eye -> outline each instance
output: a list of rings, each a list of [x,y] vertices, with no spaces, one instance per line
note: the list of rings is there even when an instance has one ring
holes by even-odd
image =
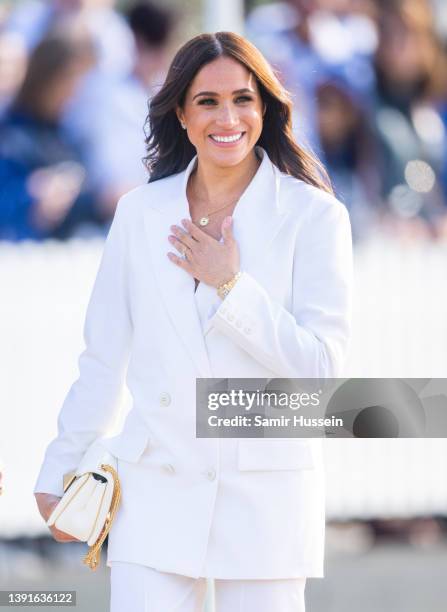
[[[199,106],[200,105],[212,105],[216,103],[216,101],[212,98],[203,98],[198,101]]]
[[[252,101],[253,98],[249,96],[243,95],[236,98],[236,101],[240,101],[247,102]]]

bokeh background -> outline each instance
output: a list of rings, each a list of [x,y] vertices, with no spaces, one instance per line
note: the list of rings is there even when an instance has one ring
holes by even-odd
[[[226,29],[243,33],[261,49],[295,98],[294,131],[299,142],[314,151],[327,166],[337,195],[349,209],[354,237],[355,274],[354,331],[345,376],[419,378],[426,397],[430,397],[430,380],[447,376],[447,4],[442,0],[293,0],[271,3],[238,0],[123,2],[108,0],[0,1],[0,461],[5,489],[0,501],[0,589],[77,589],[78,610],[108,610],[108,569],[103,566],[95,575],[81,565],[82,545],[53,543],[37,511],[32,490],[47,442],[55,433],[57,411],[77,373],[85,310],[110,222],[119,196],[148,179],[142,161],[148,101],[162,84],[167,67],[177,47],[196,33]],[[325,440],[327,480],[327,536],[326,579],[309,580],[305,595],[311,612],[442,612],[447,607],[447,440]],[[129,404],[127,390],[123,392],[123,416]],[[211,583],[207,611],[213,610]]]

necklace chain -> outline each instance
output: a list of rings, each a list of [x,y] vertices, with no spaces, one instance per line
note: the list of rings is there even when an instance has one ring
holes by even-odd
[[[203,216],[199,219],[199,225],[204,226],[208,225],[209,221],[209,217],[219,212],[225,208],[237,202],[240,198],[240,195],[238,198],[234,199],[220,207],[215,210],[208,212]],[[198,200],[202,202],[204,201],[202,200]],[[209,202],[208,205],[210,204]]]

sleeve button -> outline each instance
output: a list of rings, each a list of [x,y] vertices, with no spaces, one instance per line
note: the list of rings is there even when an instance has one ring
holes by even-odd
[[[170,395],[166,392],[162,392],[159,399],[161,407],[162,406],[169,406],[170,402],[171,404],[171,399]]]

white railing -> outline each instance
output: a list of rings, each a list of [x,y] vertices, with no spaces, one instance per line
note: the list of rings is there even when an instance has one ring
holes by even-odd
[[[25,243],[19,246],[0,242],[0,457],[5,464],[5,494],[0,500],[0,536],[42,533],[44,527],[35,507],[32,490],[46,444],[55,433],[57,413],[68,389],[77,375],[77,358],[83,347],[82,330],[86,306],[97,268],[103,243],[99,240],[73,240],[66,243],[47,242],[43,244]],[[447,377],[447,244],[399,244],[388,238],[378,236],[356,247],[355,266],[354,334],[345,375],[349,377]],[[331,440],[325,442],[327,475],[327,518],[340,518],[447,513],[447,440]]]

